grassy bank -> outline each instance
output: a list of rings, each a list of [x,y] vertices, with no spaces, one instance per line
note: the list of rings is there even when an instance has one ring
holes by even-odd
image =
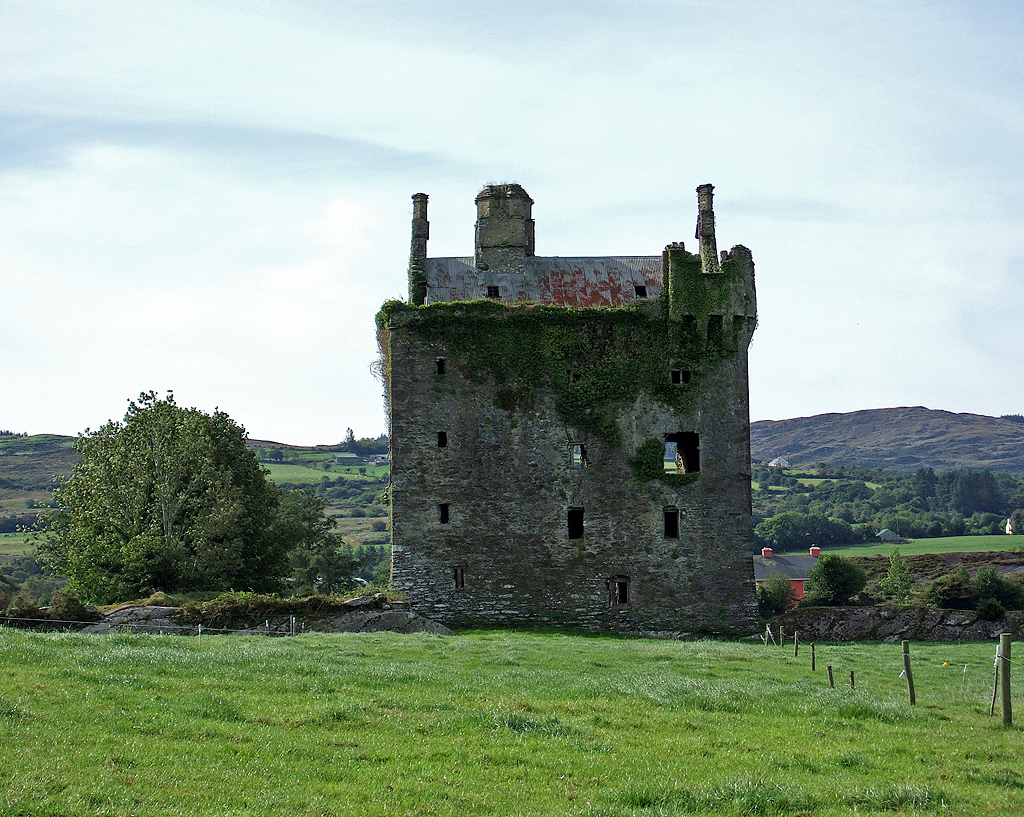
[[[990,535],[915,539],[909,542],[896,544],[902,556],[944,553],[987,552],[1000,551],[1024,551],[1024,536]],[[847,556],[871,556],[880,555],[888,557],[892,551],[894,543],[871,542],[862,544],[839,547],[829,547],[826,552]]]
[[[0,813],[145,815],[242,814],[600,815],[749,814],[1018,814],[1024,793],[1024,754],[1019,727],[1005,730],[989,715],[993,644],[913,645],[918,707],[907,705],[898,645],[818,645],[818,672],[811,673],[808,653],[745,644],[655,641],[483,632],[452,637],[377,635],[311,636],[288,639],[43,635],[0,630],[0,740],[5,748]],[[829,690],[824,665],[833,664],[839,685]]]

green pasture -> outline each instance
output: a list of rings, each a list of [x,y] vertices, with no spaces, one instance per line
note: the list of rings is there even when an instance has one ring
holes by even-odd
[[[872,556],[876,555],[889,556],[894,546],[898,546],[901,556],[941,553],[987,552],[998,551],[1024,551],[1024,536],[990,535],[967,536],[932,538],[923,538],[904,543],[892,543],[874,542],[845,546],[829,547],[827,552],[847,556]]]
[[[361,466],[331,467],[329,471],[320,467],[307,467],[295,465],[264,462],[262,466],[270,472],[270,479],[276,483],[290,483],[298,485],[311,485],[318,484],[324,478],[336,479],[340,477],[355,478],[364,476],[379,478],[388,474],[388,466]],[[365,475],[358,472],[360,467],[365,469]]]
[[[32,555],[35,551],[35,544],[25,544],[26,535],[22,533],[0,533],[0,555]]]
[[[0,739],[4,748],[4,773],[0,779],[0,813],[23,815],[527,815],[614,817],[669,815],[1020,815],[1024,794],[1023,730],[988,715],[995,643],[912,645],[918,706],[907,704],[899,644],[817,645],[817,672],[811,672],[809,651],[720,642],[683,642],[483,631],[449,637],[387,634],[313,635],[290,638],[45,634],[0,629]],[[830,690],[824,669],[831,663],[838,686]],[[1013,704],[1024,718],[1020,693]]]

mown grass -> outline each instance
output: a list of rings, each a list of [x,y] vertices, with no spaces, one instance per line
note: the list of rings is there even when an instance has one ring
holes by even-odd
[[[880,555],[888,557],[891,553],[894,546],[898,546],[901,556],[946,553],[1012,551],[1024,551],[1024,536],[989,535],[933,538],[924,538],[902,543],[893,543],[873,542],[856,545],[829,547],[827,552],[845,556],[869,556]]]
[[[666,642],[488,631],[455,636],[321,635],[288,639],[49,635],[4,630],[0,634],[0,737],[4,750],[0,813],[24,815],[79,814],[140,815],[258,814],[581,815],[596,817],[672,815],[1019,814],[1024,791],[1022,732],[987,716],[994,646],[990,644],[913,645],[919,706],[906,704],[898,645],[817,646],[818,672],[810,672],[808,651],[719,642]],[[839,686],[829,690],[824,665],[833,664]],[[856,690],[849,688],[849,670],[856,672]]]

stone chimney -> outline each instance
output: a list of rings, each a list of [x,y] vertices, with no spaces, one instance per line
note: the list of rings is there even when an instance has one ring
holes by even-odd
[[[426,273],[427,243],[429,236],[429,223],[427,219],[428,195],[423,193],[412,195],[413,205],[412,232],[410,258],[408,274],[409,282],[409,304],[424,305],[426,293]]]
[[[534,255],[534,222],[531,216],[533,200],[519,184],[486,185],[476,198],[477,213],[475,249],[475,261],[478,269],[505,272],[525,272],[525,259]]]
[[[699,240],[702,270],[705,274],[720,272],[719,260],[715,232],[715,219],[713,209],[713,185],[705,184],[697,187],[698,201],[698,216],[695,234],[695,239]]]

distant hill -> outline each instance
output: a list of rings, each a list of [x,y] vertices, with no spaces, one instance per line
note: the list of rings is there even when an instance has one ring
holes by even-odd
[[[1005,419],[973,414],[960,414],[920,407],[902,407],[820,415],[777,421],[759,421],[751,424],[751,450],[754,461],[769,461],[781,455],[794,465],[807,465],[822,461],[903,473],[923,467],[943,471],[961,469],[1005,471],[1019,475],[1024,474],[1024,424]]]

